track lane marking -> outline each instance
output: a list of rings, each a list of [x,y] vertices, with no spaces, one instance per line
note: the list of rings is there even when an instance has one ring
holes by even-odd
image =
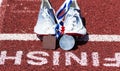
[[[26,41],[38,41],[39,40],[36,35],[37,34],[0,34],[0,40],[13,40]]]
[[[92,34],[94,35],[89,35],[89,41],[91,41],[95,42],[93,41],[98,42],[96,41],[100,42],[98,41],[105,42],[120,42],[120,35],[98,35]]]
[[[37,34],[0,34],[0,41],[5,40],[9,40],[12,41],[10,40],[24,41],[39,41],[39,40],[36,35]],[[80,41],[88,41],[86,40],[93,42],[120,42],[120,35],[102,35],[93,34],[89,35],[88,37],[86,37]]]

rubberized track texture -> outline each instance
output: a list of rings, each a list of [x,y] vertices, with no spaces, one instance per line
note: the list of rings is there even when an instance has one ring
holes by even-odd
[[[120,29],[119,31],[120,23],[120,0],[77,0],[79,5],[81,9],[81,13],[84,18],[87,30],[88,30],[88,36],[87,36],[82,40],[77,42],[78,46],[76,46],[73,50],[67,51],[65,51],[58,47],[56,50],[46,50],[42,48],[42,43],[36,36],[33,31],[33,29],[36,23],[40,6],[41,1],[39,0],[1,0],[0,7],[0,71],[120,71]],[[64,1],[65,0],[50,0],[51,4],[56,11]]]

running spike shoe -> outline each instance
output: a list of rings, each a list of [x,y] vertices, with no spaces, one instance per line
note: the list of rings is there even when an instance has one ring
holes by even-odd
[[[41,6],[40,9],[38,18],[37,23],[34,28],[34,32],[39,35],[54,35],[55,33],[55,27],[57,22],[55,17],[54,14],[54,10],[51,5],[49,1],[50,0],[42,0]]]
[[[83,24],[80,13],[80,9],[76,0],[72,0],[72,2],[68,11],[65,16],[64,24],[65,30],[64,32],[67,34],[76,35],[74,34],[81,35],[86,35],[87,32],[85,26]]]

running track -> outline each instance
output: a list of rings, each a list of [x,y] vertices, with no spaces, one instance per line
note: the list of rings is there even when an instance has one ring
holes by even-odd
[[[120,51],[120,29],[119,31],[120,23],[120,1],[118,0],[96,0],[92,1],[88,0],[78,0],[79,4],[81,8],[82,15],[85,19],[86,25],[88,32],[88,36],[90,36],[85,39],[89,38],[89,40],[88,41],[84,40],[77,43],[80,45],[73,50],[69,51],[65,51],[59,48],[55,50],[46,50],[42,48],[42,42],[39,41],[36,37],[33,31],[33,28],[36,23],[37,19],[37,17],[40,5],[40,0],[3,0],[2,4],[0,8],[0,49],[1,53],[5,51],[7,52],[7,56],[15,56],[18,50],[19,51],[23,51],[22,55],[21,62],[18,66],[14,64],[14,60],[6,59],[4,64],[0,66],[0,70],[3,71],[54,71],[120,71],[120,55],[119,57]],[[48,55],[44,56],[47,60],[48,62],[44,65],[33,65],[28,63],[27,60],[30,60],[28,52],[29,53],[35,51],[44,52]],[[79,60],[80,64],[74,60],[78,58],[76,58],[71,60],[71,64],[69,65],[68,59],[65,57],[69,57],[70,52],[76,55],[79,59],[83,57],[80,56],[87,56],[87,58],[82,58],[85,59],[80,61]],[[59,6],[64,2],[60,0],[58,1],[50,0],[55,10],[56,10],[60,7]],[[59,62],[53,62],[55,61],[53,56],[59,57]],[[84,67],[84,63],[88,63],[85,65]],[[54,53],[58,54],[59,55],[55,55]]]

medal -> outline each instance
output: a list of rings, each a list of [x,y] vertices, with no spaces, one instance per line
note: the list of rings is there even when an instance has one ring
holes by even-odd
[[[64,35],[60,38],[59,43],[60,47],[64,50],[70,50],[74,47],[75,43],[75,40],[72,36],[68,35]]]

